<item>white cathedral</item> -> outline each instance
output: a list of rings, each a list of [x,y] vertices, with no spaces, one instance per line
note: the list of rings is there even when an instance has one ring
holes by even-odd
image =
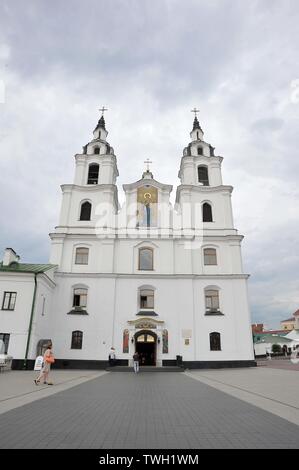
[[[221,166],[223,158],[214,154],[214,147],[204,141],[203,132],[195,113],[190,143],[183,151],[178,175],[180,180],[174,207],[170,202],[171,185],[156,181],[148,166],[139,180],[123,186],[126,202],[120,207],[116,182],[118,175],[117,160],[113,149],[107,141],[107,132],[103,114],[93,133],[93,138],[75,158],[75,183],[62,185],[63,196],[59,224],[51,235],[51,251],[49,264],[24,264],[12,248],[6,248],[0,268],[0,338],[7,354],[13,356],[13,368],[32,368],[36,357],[43,352],[45,346],[51,339],[57,368],[106,368],[110,348],[114,347],[119,365],[131,365],[133,353],[138,350],[143,366],[169,366],[179,364],[187,368],[255,366],[247,288],[248,275],[243,273],[241,254],[241,242],[243,238],[234,227],[231,200],[232,187],[222,184]]]

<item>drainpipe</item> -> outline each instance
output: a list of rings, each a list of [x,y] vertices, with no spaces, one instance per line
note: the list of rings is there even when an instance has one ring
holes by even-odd
[[[28,353],[29,349],[31,334],[32,325],[33,321],[33,317],[35,306],[36,295],[37,287],[37,273],[35,273],[34,276],[34,284],[35,282],[33,297],[31,311],[29,326],[28,331],[27,343],[26,348],[25,357],[23,365],[23,369],[26,370],[27,368]]]

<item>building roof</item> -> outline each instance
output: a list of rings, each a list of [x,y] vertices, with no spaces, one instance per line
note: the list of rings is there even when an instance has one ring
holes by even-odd
[[[296,318],[292,317],[285,320],[282,320],[281,323],[294,321],[295,319]]]
[[[269,343],[273,344],[278,343],[287,343],[292,341],[291,339],[284,336],[274,335],[270,336],[270,335],[266,337],[265,337],[261,340],[258,341],[254,344]]]
[[[299,316],[299,309],[295,311],[293,315],[294,316]]]
[[[30,273],[34,274],[38,273],[42,273],[56,267],[56,265],[50,264],[35,264],[21,263],[13,262],[9,265],[4,267],[2,261],[0,264],[0,272],[9,272]]]

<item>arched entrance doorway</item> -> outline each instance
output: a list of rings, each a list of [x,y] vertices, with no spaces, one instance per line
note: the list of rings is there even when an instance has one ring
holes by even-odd
[[[142,330],[135,334],[135,351],[138,352],[140,359],[140,365],[149,366],[156,366],[156,356],[157,336],[154,332],[147,330]]]

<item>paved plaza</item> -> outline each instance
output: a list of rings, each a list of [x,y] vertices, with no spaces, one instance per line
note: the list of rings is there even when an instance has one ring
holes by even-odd
[[[114,373],[87,371],[52,371],[53,386],[36,387],[33,383],[34,372],[16,371],[7,372],[0,375],[0,448],[37,448],[156,449],[245,448],[299,448],[299,427],[293,422],[266,410],[263,402],[253,403],[244,394],[255,397],[262,394],[273,407],[281,402],[284,407],[298,414],[299,406],[297,395],[299,375],[297,371],[277,370],[266,368],[253,368],[244,370],[188,371],[184,373],[145,373],[137,375],[122,372]],[[233,393],[240,393],[239,398]],[[293,390],[287,393],[288,388]]]

